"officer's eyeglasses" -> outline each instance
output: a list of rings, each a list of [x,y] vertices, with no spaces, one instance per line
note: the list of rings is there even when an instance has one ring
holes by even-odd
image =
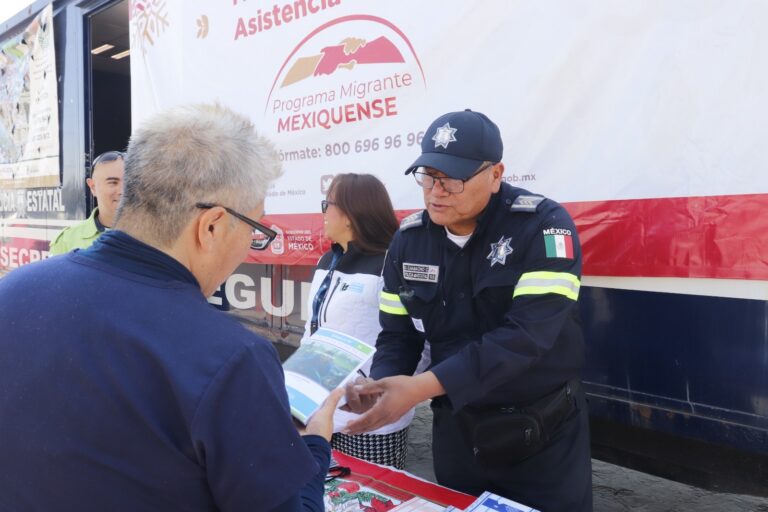
[[[442,189],[447,193],[456,194],[463,192],[465,183],[496,164],[492,162],[483,165],[472,175],[465,179],[461,179],[446,177],[437,177],[423,171],[414,171],[413,174],[416,181],[423,189],[432,189],[437,181],[439,181]]]
[[[321,210],[323,214],[326,213],[329,205],[336,205],[337,203],[332,201],[326,200],[322,200],[321,203]]]
[[[253,228],[252,237],[250,247],[255,250],[265,250],[276,237],[277,233],[271,229],[254,220],[235,211],[227,207],[210,203],[196,203],[195,207],[202,209],[210,209],[218,206],[222,208],[228,213],[247,224]]]

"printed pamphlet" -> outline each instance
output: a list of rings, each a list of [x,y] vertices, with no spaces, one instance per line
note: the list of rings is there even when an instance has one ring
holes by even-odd
[[[320,328],[297,349],[283,364],[286,386],[292,415],[304,425],[333,389],[343,385],[348,380],[355,377],[358,371],[374,354],[375,348],[358,339],[341,332],[325,328]]]

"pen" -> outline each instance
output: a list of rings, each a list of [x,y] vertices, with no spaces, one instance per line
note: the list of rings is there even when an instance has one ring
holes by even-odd
[[[360,375],[364,378],[367,378],[367,375],[361,370],[363,369],[358,369],[357,372]]]

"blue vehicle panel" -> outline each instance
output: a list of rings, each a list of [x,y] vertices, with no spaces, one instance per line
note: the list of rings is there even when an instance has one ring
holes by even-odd
[[[588,350],[585,378],[588,393],[593,396],[592,413],[631,425],[651,429],[658,429],[686,437],[768,454],[768,338],[766,334],[768,311],[765,301],[584,287],[580,301]]]

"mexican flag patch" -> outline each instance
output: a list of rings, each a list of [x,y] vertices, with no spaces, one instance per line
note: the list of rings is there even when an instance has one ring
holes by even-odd
[[[555,228],[551,228],[543,231],[546,252],[546,256],[552,258],[566,258],[573,259],[573,244],[571,231],[567,229]]]

